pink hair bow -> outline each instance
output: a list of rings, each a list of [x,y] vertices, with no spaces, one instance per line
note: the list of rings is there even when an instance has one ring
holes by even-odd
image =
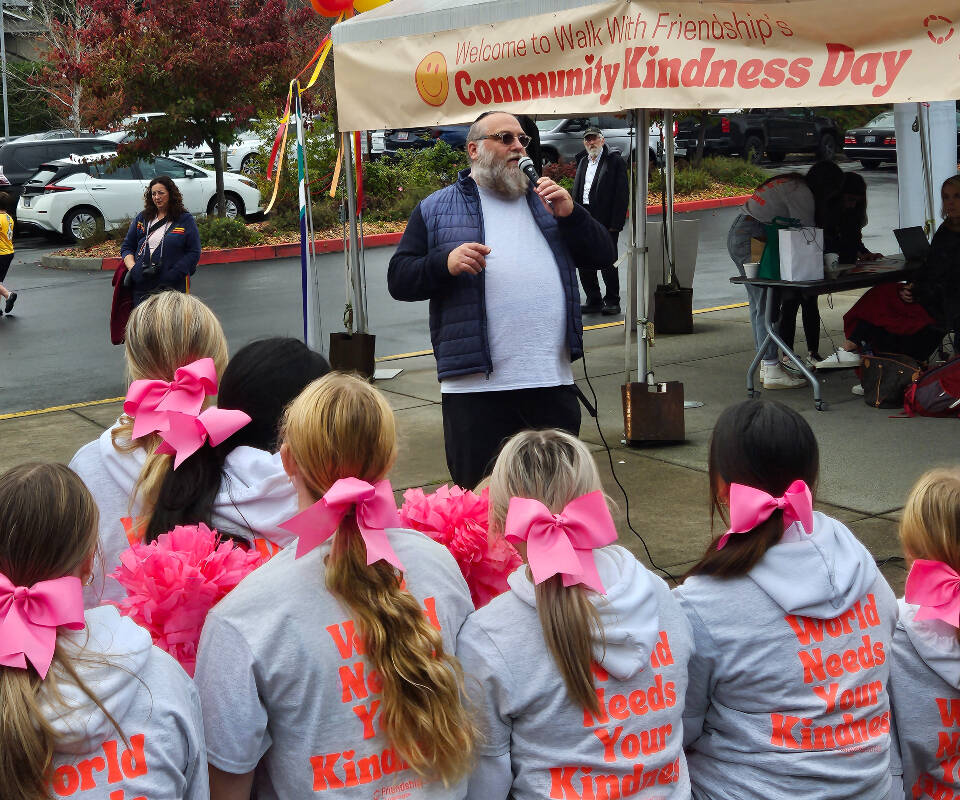
[[[155,453],[175,455],[174,469],[178,468],[184,460],[197,451],[209,438],[211,445],[216,446],[249,423],[252,419],[244,411],[211,407],[196,415],[172,412],[167,414],[167,429],[159,432],[162,441]]]
[[[940,619],[955,628],[960,628],[960,574],[945,563],[931,560],[917,559],[913,563],[907,578],[905,588],[906,602],[920,606],[915,616],[916,620]]]
[[[388,480],[381,480],[374,484],[355,478],[344,478],[336,481],[318,502],[278,526],[299,536],[296,558],[300,558],[330,538],[335,532],[346,515],[355,509],[357,524],[366,547],[368,566],[382,559],[402,571],[404,568],[386,536],[385,529],[401,526],[391,485]]]
[[[723,549],[731,534],[751,531],[758,525],[766,520],[778,509],[783,510],[784,530],[795,522],[799,522],[808,534],[814,532],[812,495],[806,483],[801,480],[795,480],[781,497],[775,497],[760,489],[736,483],[730,485],[729,505],[730,513],[730,527],[721,538],[716,549]]]
[[[64,626],[80,631],[85,625],[81,580],[72,576],[65,576],[57,579],[39,582],[29,587],[14,586],[8,578],[0,572],[0,665],[26,670],[28,659],[43,680],[46,676],[54,654],[58,626]]]
[[[168,429],[167,415],[170,411],[196,416],[200,411],[206,396],[217,393],[217,375],[213,358],[206,357],[177,369],[171,382],[159,380],[137,380],[130,385],[123,407],[124,413],[134,418],[133,439]]]
[[[605,591],[597,570],[593,550],[616,541],[617,532],[603,493],[598,490],[577,498],[566,505],[560,514],[553,514],[544,504],[534,499],[514,497],[510,501],[504,528],[506,539],[512,543],[527,542],[527,559],[536,585],[556,574],[562,575],[564,587],[579,583],[600,593]]]

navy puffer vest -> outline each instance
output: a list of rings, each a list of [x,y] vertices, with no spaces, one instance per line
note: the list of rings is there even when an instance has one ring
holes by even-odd
[[[450,377],[481,372],[489,374],[493,371],[486,326],[484,272],[477,275],[461,275],[440,295],[430,299],[430,332],[440,380]],[[452,248],[466,242],[485,242],[484,226],[478,187],[467,170],[461,172],[456,183],[432,194],[421,202],[420,209],[427,231],[429,251],[442,247]],[[565,295],[567,340],[572,361],[582,358],[583,350],[578,281],[575,265],[564,243],[555,218],[544,207],[532,188],[527,192],[527,202],[556,259]]]

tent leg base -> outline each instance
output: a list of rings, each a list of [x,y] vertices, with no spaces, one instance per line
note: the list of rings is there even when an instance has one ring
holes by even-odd
[[[683,383],[676,381],[656,383],[652,386],[636,382],[624,384],[621,388],[624,418],[625,443],[630,446],[640,445],[650,442],[680,442],[685,441]]]

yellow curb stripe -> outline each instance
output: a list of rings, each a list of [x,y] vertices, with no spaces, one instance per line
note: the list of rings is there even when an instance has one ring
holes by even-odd
[[[429,355],[433,353],[432,349],[427,349],[425,350],[417,351],[380,357],[374,359],[378,362],[382,362]]]
[[[0,414],[0,420],[19,418],[106,404],[123,401],[124,397],[111,398],[61,405],[40,409]],[[432,349],[424,350],[386,356],[376,358],[376,362],[380,363],[422,356],[432,355]],[[701,314],[716,311],[747,307],[747,302],[732,304],[693,310],[692,314]],[[589,331],[624,326],[624,320],[596,324],[583,327],[585,331]]]
[[[0,414],[0,420],[12,419],[49,413],[69,410],[86,407],[106,404],[123,401],[126,397],[117,397],[91,401],[87,401],[55,406],[40,409]]]
[[[740,302],[738,303],[723,305],[701,309],[697,309],[693,310],[692,314],[700,314],[714,312],[716,311],[734,309],[748,307],[748,302]]]

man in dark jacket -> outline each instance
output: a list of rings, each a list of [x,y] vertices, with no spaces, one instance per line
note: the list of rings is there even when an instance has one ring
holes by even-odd
[[[430,329],[442,392],[445,447],[450,474],[457,484],[471,489],[484,477],[505,440],[522,429],[555,427],[579,433],[580,411],[570,363],[583,354],[582,326],[575,265],[594,253],[605,262],[614,260],[609,234],[563,188],[548,178],[540,178],[534,187],[517,165],[529,140],[515,116],[494,111],[481,116],[471,128],[466,145],[472,168],[462,171],[456,183],[430,195],[416,207],[388,270],[388,287],[393,298],[406,301],[430,300]]]
[[[607,229],[613,243],[614,255],[610,262],[601,261],[599,253],[579,263],[580,280],[586,295],[586,303],[582,308],[583,314],[600,313],[607,315],[621,314],[618,270],[613,264],[616,259],[618,237],[625,223],[628,206],[628,185],[626,167],[619,151],[607,149],[602,131],[595,127],[589,127],[584,134],[585,156],[580,160],[574,182],[573,197],[588,209],[591,215]],[[598,269],[604,280],[605,296],[601,295],[598,277]]]

